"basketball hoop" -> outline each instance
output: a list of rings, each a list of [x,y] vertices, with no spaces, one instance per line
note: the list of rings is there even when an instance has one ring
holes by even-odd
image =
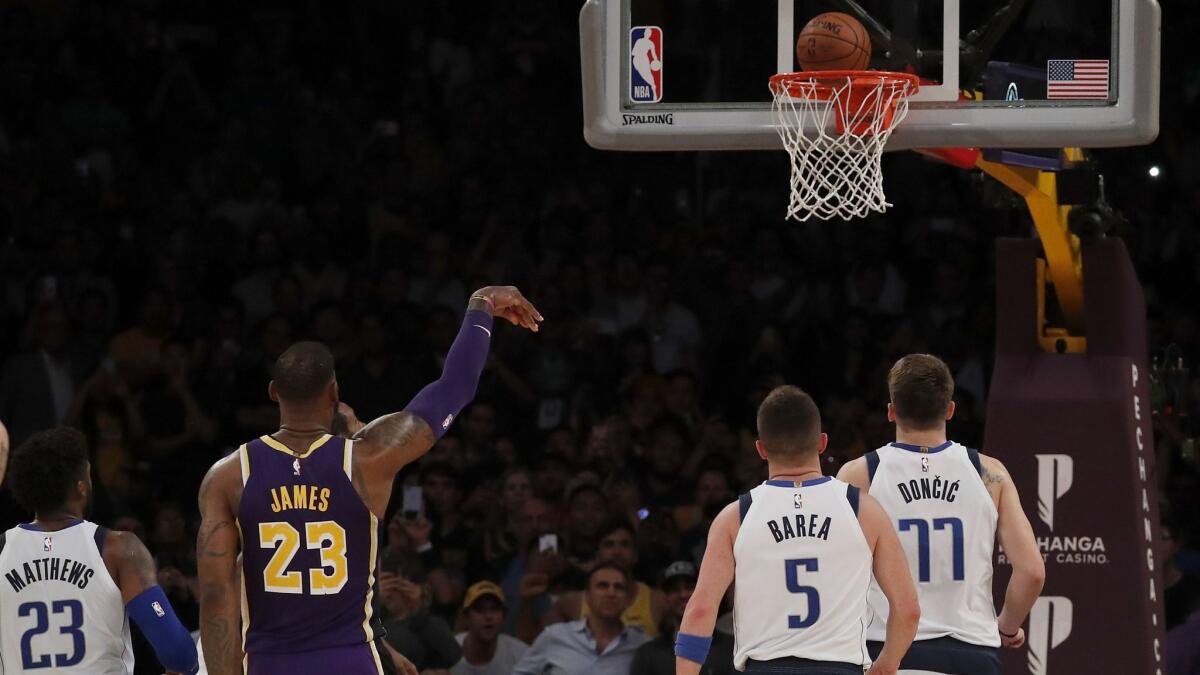
[[[803,222],[812,217],[823,219],[864,217],[871,212],[884,212],[890,205],[884,196],[881,168],[882,152],[893,128],[903,120],[908,110],[908,97],[916,93],[919,87],[917,75],[877,71],[811,71],[779,74],[770,77],[774,114],[779,135],[791,159],[790,200],[786,216]]]

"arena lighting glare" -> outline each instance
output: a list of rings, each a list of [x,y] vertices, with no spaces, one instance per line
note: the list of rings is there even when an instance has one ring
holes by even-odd
[[[1162,172],[1159,166],[1153,165],[1149,168],[1148,173],[1151,178],[1159,178]]]

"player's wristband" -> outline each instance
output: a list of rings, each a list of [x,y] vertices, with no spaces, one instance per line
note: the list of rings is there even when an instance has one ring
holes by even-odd
[[[1018,627],[1018,631],[1016,631],[1010,635],[1003,632],[998,629],[998,632],[1002,637],[1011,639],[1016,637],[1019,634],[1020,630]]]
[[[712,643],[712,638],[686,634],[682,632],[678,633],[675,645],[675,654],[679,657],[702,665],[706,659]]]
[[[478,299],[483,301],[489,306],[489,310],[493,313],[495,312],[495,302],[490,298],[484,295],[479,294],[475,294],[470,297],[470,299]]]

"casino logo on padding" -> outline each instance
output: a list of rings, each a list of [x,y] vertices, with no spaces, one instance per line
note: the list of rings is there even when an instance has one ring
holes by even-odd
[[[1061,501],[1072,488],[1074,481],[1074,462],[1071,456],[1064,454],[1037,454],[1037,518],[1046,526],[1047,534],[1042,536],[1035,520],[1036,541],[1046,563],[1067,564],[1091,564],[1106,565],[1110,562],[1104,537],[1096,532],[1079,533],[1077,529],[1063,526]],[[998,547],[996,560],[998,564],[1009,564],[1002,547]],[[1078,503],[1069,513],[1078,517],[1079,509],[1087,508],[1085,504]]]
[[[1049,653],[1067,639],[1071,635],[1073,619],[1073,604],[1069,598],[1057,596],[1045,596],[1038,598],[1030,614],[1030,626],[1028,640],[1028,669],[1034,675],[1047,675],[1051,673],[1048,662]]]

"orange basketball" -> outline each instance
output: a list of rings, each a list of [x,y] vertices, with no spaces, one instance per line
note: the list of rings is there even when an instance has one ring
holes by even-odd
[[[862,24],[850,15],[838,12],[827,12],[812,18],[801,31],[796,44],[796,56],[801,68],[806,71],[837,70],[863,70],[867,68],[871,56],[872,46],[868,33]]]

